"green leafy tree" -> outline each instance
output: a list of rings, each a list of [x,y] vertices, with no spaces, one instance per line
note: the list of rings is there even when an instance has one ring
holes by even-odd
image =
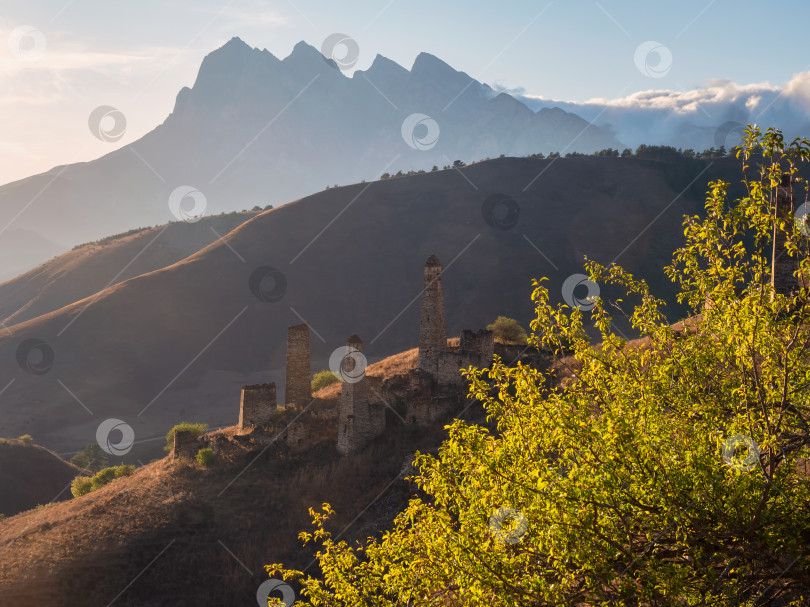
[[[22,442],[25,446],[30,446],[34,444],[34,440],[32,436],[29,434],[25,434],[18,437],[18,440]]]
[[[664,303],[649,292],[647,285],[618,266],[586,262],[591,280],[626,291],[626,301],[596,301],[591,313],[553,304],[543,281],[535,282],[531,343],[552,353],[557,363],[549,370],[507,366],[497,359],[489,370],[469,369],[470,395],[485,403],[491,428],[456,420],[447,427],[449,435],[436,455],[417,454],[415,481],[421,492],[395,520],[391,530],[354,548],[333,537],[328,527],[330,506],[311,512],[315,531],[300,534],[304,541],[316,543],[321,574],[316,578],[275,564],[267,572],[301,583],[304,604],[337,606],[498,605],[810,605],[810,489],[802,467],[810,439],[810,290],[804,285],[789,297],[775,292],[770,283],[769,253],[774,234],[786,239],[786,254],[800,261],[799,275],[809,275],[808,241],[791,218],[775,217],[772,202],[785,173],[794,176],[794,194],[807,189],[795,166],[810,156],[808,140],[784,141],[780,132],[749,127],[742,158],[747,196],[732,203],[726,197],[728,183],[712,183],[704,217],[684,218],[685,241],[667,271],[695,315],[678,327],[667,323]],[[646,340],[632,346],[612,329],[611,310],[625,307],[633,326]],[[752,175],[752,159],[764,167]]]
[[[70,460],[73,464],[86,470],[96,472],[107,466],[109,460],[106,454],[97,443],[90,443],[80,452],[74,455]]]
[[[513,344],[518,344],[522,345],[527,343],[528,336],[524,328],[520,326],[517,320],[503,316],[498,316],[494,323],[487,325],[487,330],[493,331],[496,338],[506,343]]]

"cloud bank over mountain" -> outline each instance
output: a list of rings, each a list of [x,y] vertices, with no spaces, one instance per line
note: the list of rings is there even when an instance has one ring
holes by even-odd
[[[789,136],[806,135],[810,129],[810,71],[797,73],[783,86],[775,86],[768,83],[740,84],[727,80],[713,80],[695,89],[686,91],[651,89],[615,99],[594,98],[582,103],[561,101],[526,94],[521,90],[508,91],[534,110],[554,106],[575,113],[608,131],[628,146],[636,147],[640,144],[666,144],[678,147],[700,149],[722,145],[729,147],[738,143],[742,125],[754,123],[763,128],[776,125]]]

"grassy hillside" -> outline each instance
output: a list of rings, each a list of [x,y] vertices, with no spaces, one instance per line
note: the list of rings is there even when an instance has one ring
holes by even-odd
[[[39,505],[46,505],[53,501],[61,501],[71,498],[70,483],[75,476],[84,473],[83,470],[65,461],[54,453],[38,445],[26,445],[20,441],[13,439],[0,442],[0,511],[0,515],[10,516]]]
[[[700,212],[707,180],[719,176],[738,181],[736,160],[698,161],[689,174],[672,170],[672,164],[629,158],[584,157],[557,159],[503,158],[461,168],[332,189],[261,214],[237,227],[227,237],[172,265],[124,281],[88,298],[19,324],[0,336],[0,358],[12,383],[2,395],[7,409],[0,425],[0,434],[17,435],[28,432],[59,452],[78,449],[92,441],[100,421],[113,416],[133,425],[137,441],[162,435],[179,420],[203,421],[215,426],[235,423],[241,385],[276,380],[282,394],[286,327],[306,320],[312,328],[313,369],[326,368],[329,354],[354,332],[365,340],[367,356],[374,361],[412,346],[417,335],[424,260],[435,252],[443,262],[448,331],[456,336],[462,328],[481,328],[502,314],[527,324],[531,313],[530,279],[546,275],[559,300],[566,277],[581,271],[583,254],[607,263],[614,260],[649,280],[659,297],[672,294],[662,270],[681,237],[682,214]],[[21,343],[31,338],[45,341],[53,352],[53,365],[42,375],[28,374],[15,362]],[[520,209],[516,225],[500,230],[484,217],[485,202],[493,193],[509,196]],[[275,301],[262,301],[251,288],[251,276],[267,274],[266,267],[278,268],[285,281]],[[159,442],[141,444],[127,457],[144,461],[160,453]],[[669,311],[675,320],[685,312],[674,307]]]
[[[210,244],[246,220],[256,215],[256,211],[206,217],[195,223],[174,223],[153,227],[79,246],[23,274],[0,284],[0,319],[7,326],[37,317],[87,297],[127,279],[171,265]]]
[[[328,499],[346,513],[336,521],[347,540],[361,539],[386,527],[411,496],[413,488],[402,478],[415,450],[432,451],[445,435],[441,422],[430,428],[401,425],[393,413],[389,414],[389,431],[350,459],[336,453],[337,422],[324,421],[311,443],[292,451],[280,442],[268,448],[249,443],[227,458],[219,456],[207,470],[190,463],[173,463],[167,458],[139,467],[134,474],[79,498],[33,510],[0,521],[0,603],[25,607],[43,604],[59,606],[97,605],[197,607],[253,604],[257,588],[267,577],[262,565],[284,558],[305,568],[312,562],[312,552],[302,547],[296,535],[308,525],[308,507]],[[416,363],[412,351],[368,367],[372,376],[405,371]],[[464,417],[481,421],[481,410],[474,407]],[[225,428],[216,433],[232,438],[235,428]]]

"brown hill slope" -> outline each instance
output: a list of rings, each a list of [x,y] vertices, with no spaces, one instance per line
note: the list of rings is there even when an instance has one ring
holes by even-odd
[[[254,216],[256,211],[206,217],[195,223],[176,222],[97,242],[84,244],[0,285],[0,320],[7,326],[37,317],[89,296],[121,281],[168,266],[207,246],[240,224]]]
[[[0,432],[11,436],[30,432],[39,442],[57,450],[77,449],[94,439],[99,422],[113,416],[131,424],[138,440],[158,436],[183,418],[221,426],[234,423],[241,385],[274,380],[282,393],[286,326],[306,320],[312,328],[313,370],[326,367],[329,354],[354,332],[361,336],[372,361],[411,346],[417,334],[423,262],[433,252],[443,260],[448,333],[457,335],[462,328],[484,326],[501,313],[529,323],[531,279],[543,276],[558,301],[565,278],[580,271],[584,253],[607,264],[614,259],[652,282],[657,295],[669,294],[662,269],[680,240],[682,215],[699,211],[706,180],[720,174],[732,180],[738,171],[732,158],[714,163],[698,176],[695,187],[678,196],[690,179],[673,180],[663,164],[635,159],[586,157],[549,160],[506,158],[479,163],[468,167],[329,190],[261,214],[232,231],[226,238],[171,266],[120,283],[91,298],[14,326],[11,334],[0,335],[0,360],[9,383],[1,397],[5,407]],[[511,197],[520,210],[515,226],[499,230],[484,219],[485,201],[495,193]],[[257,276],[272,275],[275,267],[282,282],[265,281],[264,301],[255,295]],[[158,443],[144,443],[128,456],[146,458],[159,453]],[[29,373],[17,361],[28,350]],[[46,345],[32,348],[30,339],[42,340]],[[37,360],[48,371],[38,375]]]
[[[9,516],[42,504],[71,498],[70,483],[74,477],[85,472],[81,469],[65,461],[52,452],[37,445],[26,446],[21,441],[9,440],[0,443],[0,514]]]
[[[364,538],[390,525],[393,516],[403,508],[413,488],[402,478],[415,450],[433,451],[445,435],[441,422],[429,427],[403,426],[392,412],[389,431],[352,458],[340,457],[335,448],[337,429],[335,420],[322,422],[310,443],[292,451],[280,441],[267,447],[246,441],[238,451],[219,455],[211,469],[165,459],[137,468],[134,474],[75,500],[28,511],[0,522],[0,603],[24,607],[42,604],[58,606],[115,605],[189,606],[252,605],[259,585],[267,578],[263,565],[284,560],[306,569],[312,562],[312,547],[302,548],[296,533],[309,527],[308,508],[329,501],[338,512],[331,525],[347,541]],[[413,350],[370,366],[367,373],[378,376],[405,372],[416,364]],[[468,409],[464,418],[482,421],[480,408]],[[222,437],[234,438],[234,427],[215,432]]]

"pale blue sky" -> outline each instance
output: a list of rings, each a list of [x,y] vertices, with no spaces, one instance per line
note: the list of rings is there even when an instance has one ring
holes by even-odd
[[[768,83],[781,87],[797,73],[810,69],[806,29],[810,12],[810,3],[797,0],[770,3],[747,0],[680,0],[676,1],[574,0],[493,2],[479,1],[381,1],[233,0],[112,2],[108,0],[0,1],[0,38],[6,40],[14,29],[28,25],[41,31],[48,45],[36,62],[20,62],[4,43],[0,49],[0,183],[63,163],[89,159],[111,150],[110,145],[93,139],[86,130],[87,115],[96,105],[108,104],[120,108],[128,116],[127,134],[117,145],[133,141],[162,121],[172,107],[178,89],[192,84],[202,57],[235,35],[282,58],[302,39],[317,47],[331,33],[342,32],[356,39],[361,50],[357,68],[366,69],[378,52],[409,68],[418,52],[427,51],[482,81],[557,100],[582,101],[596,97],[610,99],[649,89],[692,90],[714,79],[729,79],[739,84]],[[664,78],[643,76],[634,64],[634,49],[647,40],[658,41],[670,50],[673,64]]]

